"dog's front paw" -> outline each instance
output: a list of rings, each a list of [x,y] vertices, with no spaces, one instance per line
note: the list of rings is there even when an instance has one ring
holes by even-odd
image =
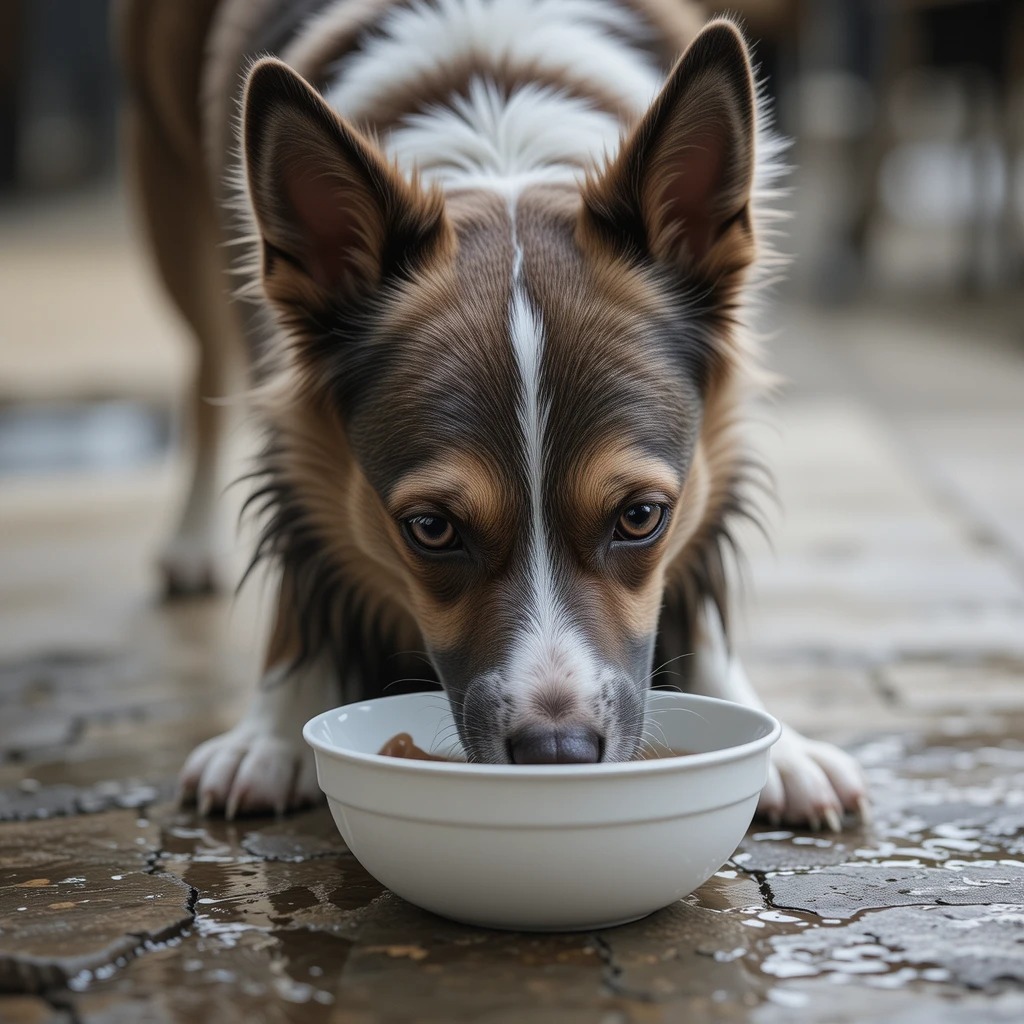
[[[785,728],[782,736],[773,750],[768,782],[762,792],[757,813],[771,822],[805,826],[817,831],[824,826],[836,832],[840,831],[844,813],[858,813],[863,819],[867,812],[866,784],[859,764],[848,754],[834,745],[809,739]]]
[[[275,735],[254,731],[241,725],[198,746],[187,759],[180,776],[181,802],[195,801],[200,815],[206,816],[214,811],[222,811],[229,820],[240,814],[271,812],[279,814],[313,803],[319,794],[313,752],[301,742],[292,742]]]

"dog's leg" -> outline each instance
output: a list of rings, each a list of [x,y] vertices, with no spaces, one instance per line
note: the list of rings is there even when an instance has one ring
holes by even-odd
[[[188,416],[191,433],[192,460],[187,495],[172,535],[166,543],[158,561],[163,577],[165,595],[174,597],[212,593],[218,589],[218,562],[219,556],[217,507],[220,493],[220,459],[225,411],[211,403],[210,397],[222,395],[227,388],[220,354],[212,351],[210,346],[201,344],[195,379],[190,394]]]
[[[277,614],[259,687],[241,721],[228,731],[199,745],[190,755],[181,771],[180,792],[183,803],[194,799],[201,815],[222,809],[229,820],[239,814],[266,811],[281,813],[313,802],[318,795],[314,756],[300,734],[305,721],[338,703],[337,670],[327,651],[293,668],[297,625],[289,601],[279,597]],[[282,586],[282,594],[291,592]]]
[[[837,832],[844,812],[866,813],[866,787],[860,767],[852,757],[834,745],[810,739],[783,725],[782,736],[773,749],[769,778],[758,805],[758,813],[772,821],[820,828],[824,825]],[[729,650],[717,610],[709,602],[698,622],[690,687],[694,692],[763,708],[738,657]]]
[[[124,144],[138,208],[163,284],[197,341],[198,357],[186,418],[193,459],[187,496],[176,527],[159,560],[167,596],[205,593],[216,589],[218,468],[225,410],[210,400],[222,398],[230,389],[230,365],[243,359],[244,343],[239,313],[230,299],[230,285],[225,272],[221,228],[199,154],[186,153],[167,136],[159,119],[129,100],[124,121]]]

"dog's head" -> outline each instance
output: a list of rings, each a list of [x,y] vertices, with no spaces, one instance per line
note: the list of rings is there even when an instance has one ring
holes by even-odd
[[[339,118],[303,80],[277,61],[263,61],[251,71],[245,101],[244,145],[249,194],[261,242],[262,287],[290,343],[274,421],[273,458],[293,504],[291,528],[320,574],[369,604],[413,620],[453,705],[463,742],[472,757],[486,762],[623,760],[632,756],[642,730],[644,701],[666,582],[726,499],[731,454],[723,431],[732,413],[731,372],[738,360],[731,328],[741,278],[754,256],[751,198],[755,161],[755,96],[747,50],[734,27],[721,21],[705,29],[674,69],[659,96],[604,168],[575,184],[539,180],[524,186],[440,191],[405,179],[374,144]]]

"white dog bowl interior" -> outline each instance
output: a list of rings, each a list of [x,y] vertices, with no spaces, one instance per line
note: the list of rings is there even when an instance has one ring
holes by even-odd
[[[779,723],[763,711],[725,701],[666,691],[652,691],[648,698],[648,735],[685,756],[628,762],[579,765],[490,765],[398,759],[375,753],[395,734],[406,731],[422,749],[449,754],[455,731],[447,700],[442,693],[399,695],[346,706],[319,715],[306,724],[303,735],[315,752],[319,782],[345,843],[367,871],[396,894],[421,907],[457,921],[487,927],[526,930],[575,930],[608,927],[640,918],[683,897],[707,880],[734,851],[750,822],[767,777],[771,747],[779,735]]]

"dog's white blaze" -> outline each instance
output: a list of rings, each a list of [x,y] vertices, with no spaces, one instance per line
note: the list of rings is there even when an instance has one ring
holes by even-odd
[[[510,309],[510,332],[521,379],[520,417],[530,502],[531,550],[531,595],[533,606],[530,611],[539,631],[545,634],[552,632],[557,618],[557,601],[543,515],[543,451],[547,410],[540,395],[543,325],[530,304],[519,277],[523,252],[516,245],[513,272],[514,283]]]
[[[599,668],[591,650],[558,596],[554,567],[544,515],[544,450],[547,409],[542,394],[543,322],[529,300],[522,279],[523,253],[516,231],[515,199],[509,198],[513,250],[512,291],[509,314],[510,334],[521,381],[519,416],[524,445],[524,460],[529,491],[530,539],[528,577],[528,604],[524,611],[524,626],[514,641],[504,673],[506,685],[511,689],[540,692],[549,687],[565,687],[582,696],[594,690],[600,683]]]

